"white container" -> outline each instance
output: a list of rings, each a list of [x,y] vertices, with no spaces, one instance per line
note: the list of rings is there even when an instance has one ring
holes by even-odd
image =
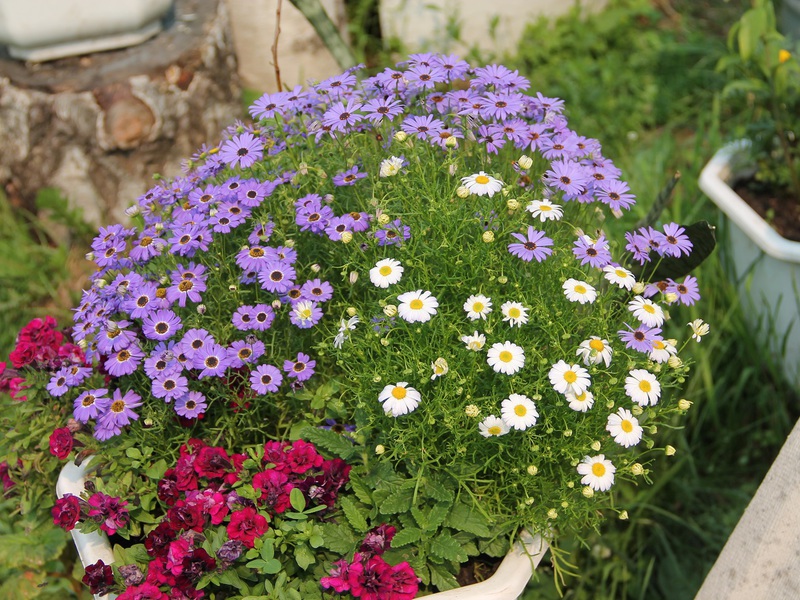
[[[718,206],[725,216],[721,234],[725,252],[724,263],[737,286],[745,318],[762,343],[780,364],[787,379],[794,385],[800,385],[800,243],[784,239],[746,203],[731,187],[737,178],[741,179],[746,170],[747,143],[740,142],[728,146],[717,152],[701,173],[699,183],[701,190]]]
[[[174,0],[115,0],[103,2],[95,0],[0,0],[0,43],[8,46],[9,54],[14,58],[38,62],[135,45],[140,43],[155,35],[162,29],[162,19],[173,4]]]
[[[538,535],[532,536],[525,532],[500,564],[494,575],[483,582],[426,596],[433,600],[516,600],[523,592],[532,575],[534,567],[538,566],[550,545]],[[95,532],[88,534],[73,529],[71,533],[83,565],[95,564],[101,558],[105,564],[111,564],[114,560],[111,546],[106,534]],[[84,491],[85,475],[89,460],[85,460],[79,467],[72,462],[65,465],[58,479],[56,488],[59,499],[66,494],[80,495]],[[117,595],[110,594],[101,598],[95,595],[96,600],[113,600]]]

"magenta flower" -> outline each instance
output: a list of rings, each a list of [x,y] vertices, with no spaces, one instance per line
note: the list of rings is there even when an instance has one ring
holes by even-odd
[[[527,262],[529,262],[535,258],[539,262],[543,261],[552,254],[552,250],[553,240],[545,236],[544,232],[537,230],[529,225],[526,236],[516,233],[510,234],[521,243],[513,243],[508,246],[508,251],[513,255],[518,257]]]
[[[268,530],[268,526],[266,518],[258,513],[253,507],[246,507],[231,514],[230,521],[227,527],[228,539],[241,541],[248,548],[253,548],[255,538],[260,537]]]
[[[128,511],[125,507],[128,503],[120,498],[109,496],[101,492],[95,492],[87,501],[89,506],[88,517],[100,524],[100,528],[109,535],[115,534],[117,530],[126,526],[129,521],[129,515]]]
[[[58,499],[51,511],[54,524],[67,531],[73,530],[81,518],[81,501],[79,497],[72,494],[67,494],[63,497]]]

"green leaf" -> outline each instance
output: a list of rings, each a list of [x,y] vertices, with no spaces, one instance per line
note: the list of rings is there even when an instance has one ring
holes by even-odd
[[[408,527],[398,531],[392,540],[391,545],[394,548],[399,548],[416,542],[422,538],[422,530],[418,528]]]
[[[370,490],[364,483],[360,477],[351,474],[349,483],[352,490],[358,499],[358,500],[371,507],[374,504]]]
[[[459,585],[454,575],[448,571],[444,565],[429,564],[430,574],[430,582],[437,587],[440,591],[444,591],[457,588]]]
[[[395,514],[408,512],[411,507],[413,496],[413,489],[409,488],[405,488],[393,493],[388,496],[385,501],[381,503],[379,509],[381,514]]]
[[[168,467],[166,460],[161,459],[152,465],[147,469],[146,474],[149,478],[154,480],[158,480],[162,479]]]
[[[459,562],[463,562],[467,560],[468,556],[461,547],[459,543],[448,534],[444,532],[430,542],[430,552],[434,555],[446,560]]]
[[[297,511],[302,513],[306,506],[306,500],[304,495],[299,488],[292,488],[290,495],[290,503],[293,508]]]
[[[427,482],[424,490],[427,494],[427,495],[436,500],[443,502],[452,503],[454,496],[453,491],[437,480],[431,480]]]
[[[301,437],[310,442],[345,460],[348,459],[356,453],[357,449],[351,441],[342,435],[333,431],[307,427],[301,431]]]
[[[455,505],[445,520],[444,524],[456,530],[468,532],[480,537],[488,537],[491,535],[486,518],[478,511],[469,505],[460,502]]]
[[[369,528],[365,518],[358,509],[352,500],[345,496],[340,496],[339,501],[347,519],[355,530],[362,533],[366,533]]]
[[[50,525],[30,534],[12,534],[0,535],[0,564],[5,567],[20,568],[29,568],[42,567],[47,561],[59,557],[68,540],[69,535],[61,529],[54,526]]]
[[[275,558],[264,561],[264,565],[260,569],[262,573],[267,574],[275,574],[281,571],[282,566],[281,562]]]
[[[262,544],[259,555],[265,561],[271,560],[274,556],[274,543],[272,539],[266,538],[262,538]]]
[[[296,546],[294,554],[295,560],[302,570],[307,570],[309,566],[316,562],[315,556],[311,549],[306,544],[301,544]]]
[[[441,502],[433,506],[427,515],[427,524],[425,528],[426,531],[434,531],[441,525],[448,514],[451,506],[447,503]]]
[[[335,553],[342,555],[348,554],[354,550],[358,541],[352,529],[345,523],[325,523],[321,525],[324,542],[323,546]]]
[[[130,447],[125,452],[127,457],[134,459],[140,459],[142,458],[142,454],[140,450],[138,448],[134,447]]]
[[[499,536],[490,540],[480,540],[478,546],[481,552],[482,553],[492,557],[501,557],[508,553],[509,549],[509,544],[508,539],[502,536]]]

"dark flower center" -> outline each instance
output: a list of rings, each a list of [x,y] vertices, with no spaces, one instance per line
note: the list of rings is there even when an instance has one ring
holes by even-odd
[[[178,287],[179,291],[183,292],[187,292],[193,289],[193,281],[183,280],[179,283]]]
[[[150,300],[148,296],[140,296],[136,303],[138,308],[142,308],[146,306],[149,302]]]
[[[341,112],[339,119],[345,121],[350,118],[351,114],[347,112],[343,112],[342,114]]]
[[[645,337],[644,333],[640,331],[636,331],[633,335],[634,339],[638,341],[644,341]]]
[[[121,400],[116,400],[110,405],[110,410],[115,413],[120,413],[124,411],[125,407],[125,402]]]
[[[213,196],[209,194],[204,194],[199,198],[199,202],[204,204],[210,202],[213,198]]]
[[[88,394],[82,401],[82,406],[87,407],[94,405],[96,398],[94,395]]]
[[[121,350],[118,354],[117,358],[118,362],[124,362],[130,359],[131,357],[131,353],[127,350]]]
[[[560,180],[564,185],[568,185],[571,183],[571,179],[570,178],[566,176],[562,176],[561,178],[560,176]]]
[[[274,271],[270,273],[270,279],[275,282],[279,282],[283,280],[284,276],[282,272],[280,271]]]
[[[321,216],[319,213],[310,213],[312,214],[308,215],[307,220],[310,222],[314,222],[320,220]]]
[[[195,401],[193,400],[187,400],[185,403],[185,408],[191,411],[195,409],[197,405]]]
[[[191,240],[192,239],[190,235],[186,234],[184,234],[179,240],[180,245],[181,244],[188,244]]]
[[[153,238],[148,236],[146,236],[141,239],[139,243],[141,247],[146,247],[152,244]]]
[[[161,334],[163,335],[169,331],[169,327],[168,323],[164,322],[160,322],[155,325],[154,329],[155,329],[156,333]]]
[[[260,258],[264,256],[264,250],[259,247],[255,247],[250,249],[249,254],[251,257],[256,258]]]
[[[192,341],[191,345],[194,350],[198,350],[203,347],[204,344],[202,339],[196,339]]]
[[[529,251],[534,251],[537,247],[536,243],[530,241],[523,244],[524,248]]]
[[[242,147],[237,150],[237,155],[240,156],[246,156],[249,152],[249,151],[246,147]]]
[[[586,250],[586,254],[589,256],[597,256],[598,254],[597,250],[594,248],[587,248]]]
[[[297,373],[304,371],[306,367],[306,363],[297,361],[292,368],[294,372],[299,372]]]
[[[257,313],[256,320],[262,323],[266,321],[267,319],[267,313],[263,312]]]
[[[165,390],[170,391],[176,388],[176,382],[173,380],[169,379],[164,382],[163,386]]]
[[[273,379],[273,377],[272,376],[268,374],[264,374],[261,378],[261,383],[265,385],[270,385]]]
[[[210,368],[214,368],[218,366],[219,365],[219,361],[217,357],[213,356],[208,356],[205,361],[205,365]]]
[[[244,347],[246,348],[241,348],[238,353],[238,357],[243,360],[248,358],[252,355],[252,351],[250,348]]]

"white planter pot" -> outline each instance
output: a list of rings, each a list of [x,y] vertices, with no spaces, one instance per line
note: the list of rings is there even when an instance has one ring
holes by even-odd
[[[531,577],[534,569],[541,561],[550,546],[541,536],[531,536],[526,532],[505,557],[492,577],[480,583],[426,596],[433,600],[516,600],[525,588]],[[105,564],[112,564],[114,559],[111,545],[106,535],[102,533],[85,534],[74,529],[71,533],[83,566],[96,563],[101,558]],[[56,485],[57,496],[60,498],[69,493],[78,496],[84,491],[85,475],[89,460],[85,460],[79,467],[72,460],[63,468]],[[102,597],[94,596],[98,600],[114,600],[116,595],[110,594]]]
[[[780,363],[788,380],[795,385],[800,384],[800,243],[787,240],[781,236],[748,205],[731,187],[735,180],[742,177],[747,146],[743,141],[719,150],[701,173],[698,185],[725,215],[721,233],[724,246],[724,262],[737,286],[745,318],[762,343]]]
[[[0,0],[0,43],[8,46],[9,54],[15,58],[39,62],[134,45],[142,42],[158,33],[162,28],[161,21],[175,0],[115,0],[108,2],[99,2],[95,0]]]

